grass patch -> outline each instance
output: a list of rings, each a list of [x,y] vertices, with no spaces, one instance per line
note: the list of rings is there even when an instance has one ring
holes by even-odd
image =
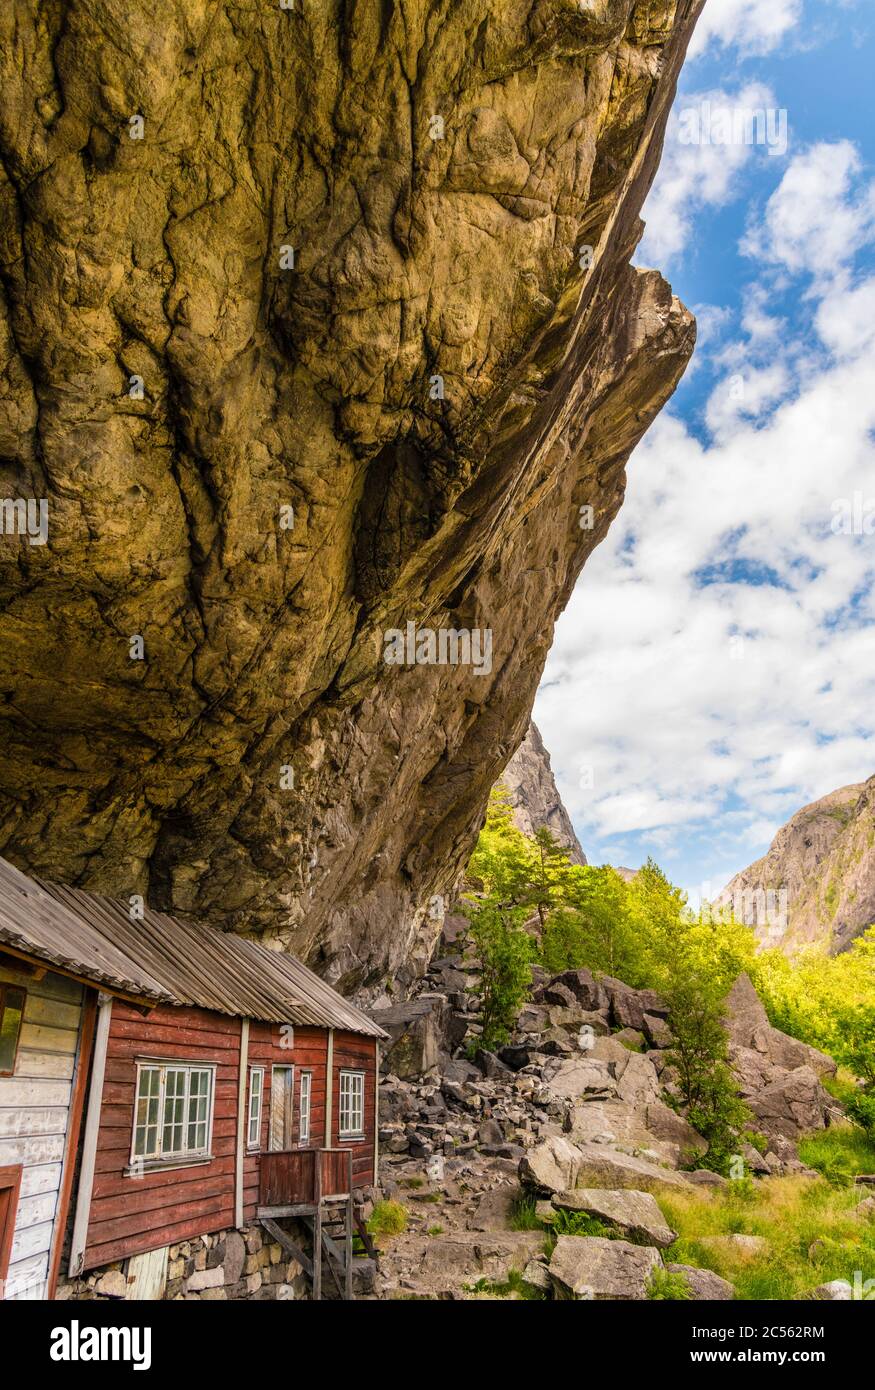
[[[536,1213],[536,1198],[524,1195],[516,1200],[512,1205],[509,1216],[509,1229],[516,1231],[530,1231],[542,1229],[543,1223]]]
[[[384,1200],[376,1204],[367,1224],[368,1229],[371,1234],[379,1236],[397,1236],[402,1234],[407,1230],[408,1216],[407,1210],[402,1203],[392,1200]]]
[[[789,1177],[765,1179],[748,1187],[732,1183],[726,1189],[684,1193],[665,1191],[659,1198],[668,1224],[680,1234],[671,1251],[672,1261],[710,1269],[732,1283],[740,1300],[793,1300],[818,1285],[838,1278],[854,1284],[856,1270],[861,1272],[863,1282],[875,1276],[875,1223],[858,1218],[852,1210],[865,1194],[851,1186],[833,1186],[819,1179]],[[707,1236],[736,1233],[764,1236],[769,1245],[760,1255],[746,1256],[731,1250],[715,1250],[702,1243]]]
[[[443,1225],[437,1224],[428,1228],[427,1231],[428,1236],[438,1236],[444,1233]]]
[[[583,1212],[558,1209],[553,1224],[553,1230],[556,1236],[565,1235],[588,1237],[600,1237],[610,1239],[622,1238],[622,1232],[615,1227],[601,1221],[597,1218]]]
[[[655,1269],[648,1283],[646,1296],[648,1300],[661,1301],[689,1301],[692,1297],[692,1291],[688,1282],[683,1274],[662,1269]]]
[[[806,1136],[799,1144],[799,1154],[804,1163],[822,1173],[827,1180],[834,1184],[850,1184],[858,1173],[875,1173],[875,1144],[861,1128],[851,1125],[840,1125]]]
[[[473,1284],[463,1286],[466,1292],[500,1298],[508,1298],[527,1301],[544,1301],[546,1297],[545,1292],[527,1283],[519,1270],[511,1269],[505,1281],[494,1281],[483,1277]]]

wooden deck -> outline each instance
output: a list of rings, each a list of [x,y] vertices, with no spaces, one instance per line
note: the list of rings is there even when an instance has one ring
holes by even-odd
[[[263,1153],[260,1158],[258,1219],[272,1237],[300,1264],[311,1281],[314,1301],[322,1298],[323,1255],[340,1299],[353,1299],[353,1228],[356,1227],[370,1254],[376,1254],[353,1200],[353,1152],[349,1149],[310,1148]],[[299,1220],[312,1234],[312,1259],[278,1223],[287,1217]]]

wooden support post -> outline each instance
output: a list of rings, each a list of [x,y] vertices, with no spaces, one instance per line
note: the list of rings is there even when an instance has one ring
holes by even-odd
[[[327,1042],[325,1093],[325,1122],[324,1147],[329,1150],[332,1146],[332,1138],[333,1120],[332,1116],[333,1104],[333,1078],[334,1032],[333,1028],[329,1028]]]
[[[69,1271],[71,1277],[76,1277],[82,1272],[86,1246],[93,1186],[109,1033],[113,1000],[112,996],[100,992],[98,999],[98,1011],[90,1087],[82,1153],[80,1175],[71,1245]]]
[[[352,1151],[347,1154],[348,1164],[348,1179],[345,1232],[345,1299],[350,1302],[353,1298],[353,1230]]]
[[[312,1279],[314,1266],[310,1259],[298,1245],[291,1238],[286,1231],[282,1228],[271,1218],[262,1216],[260,1220],[262,1225],[273,1238],[289,1255],[300,1263],[306,1275]]]
[[[313,1232],[314,1236],[313,1277],[313,1301],[321,1301],[322,1269],[322,1154],[317,1152],[315,1166],[314,1193],[315,1207]]]
[[[235,1226],[239,1229],[244,1225],[243,1216],[244,1166],[246,1149],[247,1129],[247,1087],[250,1020],[243,1017],[241,1024],[239,1063],[237,1120],[235,1178]]]
[[[375,1046],[375,1091],[374,1114],[374,1143],[373,1166],[373,1184],[376,1188],[378,1181],[379,1147],[379,1097],[380,1075],[380,1044],[376,1041]]]
[[[97,993],[93,990],[86,990],[72,1088],[67,1135],[65,1145],[61,1185],[54,1224],[47,1293],[47,1300],[53,1300],[55,1296],[72,1192],[94,1037],[97,1012]]]

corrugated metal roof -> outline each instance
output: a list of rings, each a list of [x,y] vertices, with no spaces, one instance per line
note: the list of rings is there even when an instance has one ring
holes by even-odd
[[[114,990],[155,1002],[173,1002],[173,995],[110,940],[96,934],[77,912],[66,906],[37,881],[31,879],[0,857],[0,943]]]
[[[145,907],[143,918],[131,919],[127,903],[41,880],[31,880],[0,858],[0,941],[116,990],[152,1001],[202,1007],[230,1015],[274,1022],[339,1028],[377,1038],[386,1036],[382,1029],[295,958],[204,925],[185,922]]]

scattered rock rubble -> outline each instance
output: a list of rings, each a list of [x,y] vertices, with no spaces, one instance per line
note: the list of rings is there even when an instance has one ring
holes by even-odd
[[[543,1297],[643,1299],[655,1268],[684,1274],[693,1299],[731,1299],[732,1287],[711,1272],[662,1262],[674,1236],[657,1202],[660,1190],[723,1185],[724,1179],[695,1163],[706,1155],[708,1145],[674,1106],[665,1050],[672,1044],[668,1009],[658,994],[577,969],[552,978],[537,970],[531,1001],[521,1012],[513,1038],[496,1053],[479,1050],[479,964],[464,939],[464,918],[446,919],[442,955],[433,962],[417,998],[372,1010],[389,1034],[380,1098],[381,1197],[404,1201],[409,1227],[382,1252],[375,1296],[386,1298],[461,1298],[498,1296],[514,1286],[512,1270]],[[747,1144],[741,1154],[753,1174],[807,1173],[793,1143],[803,1132],[823,1127],[842,1114],[819,1080],[835,1071],[833,1060],[772,1028],[751,982],[742,975],[729,995],[727,1019],[731,1061],[765,1140],[764,1153]],[[560,1212],[582,1212],[617,1236],[560,1236],[547,1258],[545,1232]],[[547,1228],[512,1230],[515,1209],[527,1195]]]

